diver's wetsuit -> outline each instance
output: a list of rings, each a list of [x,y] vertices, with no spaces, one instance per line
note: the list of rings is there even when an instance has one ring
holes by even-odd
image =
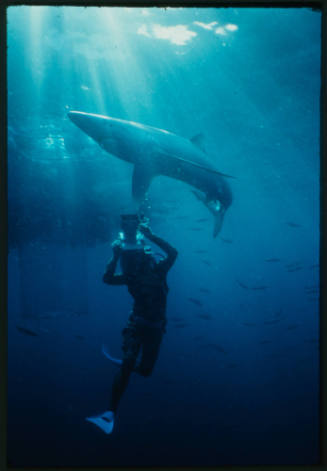
[[[143,253],[141,257],[135,255],[135,259],[126,252],[122,251],[122,258],[130,256],[128,269],[124,271],[124,266],[122,262],[124,273],[119,275],[115,275],[119,255],[114,256],[107,266],[103,279],[105,283],[113,285],[127,285],[129,293],[134,297],[134,306],[126,326],[123,330],[123,350],[124,354],[122,366],[114,380],[109,409],[115,413],[120,399],[127,386],[131,372],[134,371],[144,376],[150,376],[155,365],[163,335],[165,331],[166,317],[166,300],[168,292],[168,286],[166,280],[167,273],[177,258],[177,251],[164,240],[152,234],[148,238],[159,246],[168,255],[165,259],[158,262],[150,255]],[[142,357],[139,365],[135,368],[137,357],[142,346]]]

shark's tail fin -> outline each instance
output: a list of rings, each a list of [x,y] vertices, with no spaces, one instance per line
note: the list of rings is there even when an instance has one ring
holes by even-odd
[[[205,205],[214,216],[214,227],[213,236],[215,239],[221,230],[224,218],[225,208],[222,203],[217,200],[211,200],[204,194],[196,190],[192,190],[193,194],[201,201],[205,204]]]
[[[225,211],[223,207],[214,215],[215,220],[214,223],[213,237],[216,238],[220,231],[222,227],[224,216]]]

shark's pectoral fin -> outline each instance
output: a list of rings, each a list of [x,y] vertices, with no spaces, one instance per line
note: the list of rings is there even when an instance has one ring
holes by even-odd
[[[135,165],[134,168],[132,180],[132,192],[133,198],[139,201],[143,199],[149,188],[151,181],[154,176],[154,173],[148,170],[145,166],[139,165]]]

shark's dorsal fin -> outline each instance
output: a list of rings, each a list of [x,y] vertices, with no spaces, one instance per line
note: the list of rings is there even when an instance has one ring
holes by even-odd
[[[205,148],[204,141],[204,135],[201,133],[199,133],[192,137],[190,140],[193,144],[199,148],[205,153],[207,153]]]
[[[139,201],[143,199],[150,185],[151,181],[154,176],[154,173],[150,171],[144,166],[135,164],[134,168],[132,180],[132,192],[133,198]]]

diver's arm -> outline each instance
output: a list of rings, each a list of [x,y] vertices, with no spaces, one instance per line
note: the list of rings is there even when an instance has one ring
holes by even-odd
[[[121,251],[118,241],[114,242],[112,246],[113,250],[113,256],[111,260],[109,262],[107,266],[105,274],[103,276],[103,281],[108,284],[115,285],[119,285],[126,284],[126,280],[127,281],[125,276],[121,274],[115,276],[115,272],[120,255],[120,251]]]
[[[108,264],[106,270],[105,274],[103,276],[103,282],[104,282],[111,285],[119,285],[126,284],[126,278],[123,274],[118,275],[114,273],[116,269],[119,256],[113,256],[113,257]]]
[[[149,240],[157,245],[167,254],[167,257],[163,260],[159,262],[158,263],[158,267],[159,267],[167,271],[171,268],[174,263],[176,259],[178,254],[177,250],[173,247],[167,242],[161,238],[155,235],[150,231],[150,232],[146,234],[146,236]]]
[[[177,250],[173,247],[167,242],[161,238],[153,234],[150,228],[145,223],[141,223],[138,227],[139,231],[152,242],[159,246],[167,255],[165,259],[161,261],[157,264],[158,268],[168,271],[174,263],[176,259],[178,254]]]
[[[147,238],[153,242],[161,248],[167,255],[167,257],[172,258],[174,263],[178,253],[176,249],[163,239],[153,234]]]

